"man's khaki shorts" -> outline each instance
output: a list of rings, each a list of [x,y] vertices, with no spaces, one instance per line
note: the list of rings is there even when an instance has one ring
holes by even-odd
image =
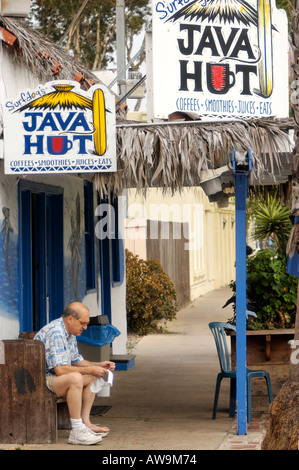
[[[53,392],[56,393],[56,392],[53,385],[53,381],[56,376],[57,375],[51,374],[46,376],[46,384],[49,389]]]

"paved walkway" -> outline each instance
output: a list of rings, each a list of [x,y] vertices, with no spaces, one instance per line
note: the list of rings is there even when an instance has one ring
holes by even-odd
[[[101,450],[105,456],[107,451],[171,451],[230,450],[254,450],[259,449],[266,427],[267,415],[253,412],[253,421],[248,426],[247,436],[237,436],[237,420],[228,417],[229,381],[223,379],[216,421],[211,419],[216,379],[219,368],[214,341],[208,327],[209,321],[225,321],[232,316],[231,309],[222,307],[231,294],[230,288],[224,288],[206,294],[178,313],[177,320],[166,325],[168,332],[164,334],[149,335],[142,338],[135,347],[136,366],[128,371],[119,371],[114,373],[114,385],[111,390],[111,397],[97,399],[97,405],[113,407],[102,416],[92,418],[93,422],[109,426],[111,430],[109,434],[99,445],[87,447],[67,445],[68,432],[59,430],[59,442],[55,445],[45,446],[37,445],[23,446],[29,449],[72,450]],[[4,444],[0,448],[8,448]]]
[[[238,424],[234,423],[231,429],[227,434],[217,450],[261,450],[261,444],[267,428],[268,422],[268,413],[262,412],[254,412],[252,416],[252,422],[247,424],[247,433],[244,437],[237,434],[237,425]]]

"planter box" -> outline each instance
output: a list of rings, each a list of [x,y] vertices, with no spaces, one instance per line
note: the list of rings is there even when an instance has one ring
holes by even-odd
[[[246,330],[247,348],[247,363],[248,367],[254,366],[275,365],[289,364],[290,362],[291,349],[288,342],[294,338],[295,329],[278,329],[274,330]],[[235,366],[236,362],[236,337],[234,332],[230,333],[231,339],[231,355],[232,365]]]
[[[252,369],[263,369],[270,373],[273,395],[277,395],[283,384],[287,380],[289,375],[290,357],[292,350],[288,342],[294,338],[295,329],[278,329],[274,330],[247,330],[246,334],[247,346],[247,366]],[[252,403],[253,409],[263,410],[269,406],[266,385],[264,380],[255,378],[252,382],[252,394],[254,397]],[[232,367],[235,368],[236,364],[236,337],[235,332],[228,332],[231,339],[231,359]]]

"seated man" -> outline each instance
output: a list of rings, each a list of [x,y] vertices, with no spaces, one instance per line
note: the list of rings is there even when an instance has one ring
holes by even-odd
[[[45,343],[46,357],[46,379],[48,388],[56,393],[58,397],[66,396],[71,422],[71,430],[68,443],[73,444],[80,444],[89,445],[99,443],[109,430],[92,424],[90,420],[90,411],[96,395],[89,390],[95,379],[103,377],[107,372],[115,370],[115,365],[112,361],[92,362],[86,360],[79,354],[76,336],[81,335],[82,331],[87,328],[89,321],[89,309],[79,302],[72,302],[64,311],[61,318],[55,320],[46,325],[36,334],[34,339],[40,340]]]

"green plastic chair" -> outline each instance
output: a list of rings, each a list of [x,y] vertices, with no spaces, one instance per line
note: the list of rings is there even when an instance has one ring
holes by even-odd
[[[228,323],[216,322],[210,322],[209,326],[214,338],[218,355],[221,370],[217,376],[214,401],[212,420],[216,418],[216,415],[221,382],[223,378],[230,378],[230,394],[229,417],[234,417],[236,405],[236,370],[231,369],[229,353],[226,338],[226,330],[231,330],[236,331],[236,327]],[[272,404],[273,398],[270,375],[267,371],[261,370],[253,370],[246,368],[247,382],[247,421],[251,422],[252,418],[251,407],[251,380],[255,377],[264,377],[266,381],[269,399]]]

